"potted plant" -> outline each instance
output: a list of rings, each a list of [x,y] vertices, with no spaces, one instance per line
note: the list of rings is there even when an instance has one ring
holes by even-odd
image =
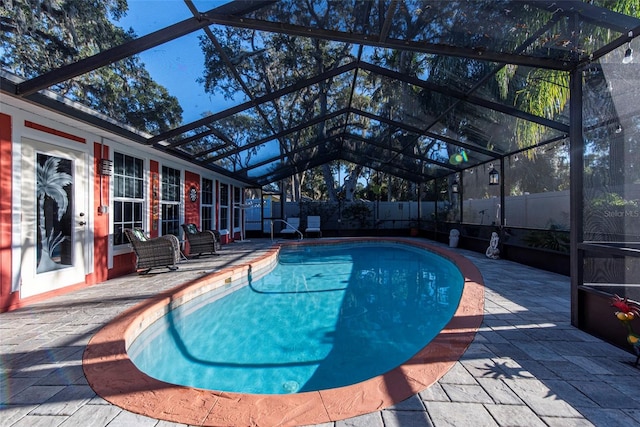
[[[411,219],[409,223],[409,232],[411,237],[416,237],[419,235],[420,225],[420,220],[418,219]]]
[[[634,366],[637,368],[640,360],[640,335],[634,332],[631,322],[636,318],[640,316],[640,306],[633,302],[629,302],[626,298],[622,298],[615,294],[612,300],[612,306],[616,308],[615,316],[623,323],[627,330],[627,341],[632,347],[637,357]]]
[[[366,227],[372,214],[369,206],[361,202],[355,202],[349,204],[343,208],[342,213],[343,219],[347,220],[350,224],[350,225],[358,227],[362,229]]]

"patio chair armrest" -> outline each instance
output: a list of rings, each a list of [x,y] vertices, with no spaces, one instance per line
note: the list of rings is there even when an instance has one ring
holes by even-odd
[[[174,260],[175,258],[174,264],[176,264],[180,261],[181,257],[180,248],[180,244],[179,240],[175,235],[169,234],[170,235],[165,235],[161,236],[156,239],[152,240],[157,240],[162,239],[168,242],[173,252]]]

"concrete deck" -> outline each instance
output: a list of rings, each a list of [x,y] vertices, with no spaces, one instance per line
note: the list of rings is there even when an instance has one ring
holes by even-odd
[[[485,284],[485,318],[479,333],[463,357],[434,385],[395,406],[362,416],[323,425],[330,426],[583,426],[640,425],[640,370],[629,365],[635,356],[571,327],[569,320],[569,278],[502,260],[489,260],[481,254],[455,249],[473,262],[482,273]],[[116,315],[161,291],[197,278],[213,270],[247,261],[264,253],[271,244],[269,240],[254,239],[249,242],[225,245],[221,256],[185,261],[177,272],[159,269],[146,276],[130,275],[64,295],[12,312],[0,314],[0,351],[2,374],[0,381],[0,426],[174,426],[181,425],[137,415],[110,404],[101,398],[89,387],[82,370],[82,356],[88,340]]]

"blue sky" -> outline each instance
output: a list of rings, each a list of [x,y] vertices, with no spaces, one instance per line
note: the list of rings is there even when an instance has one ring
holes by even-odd
[[[199,46],[198,36],[203,35],[204,31],[198,31],[143,52],[139,55],[146,68],[156,82],[167,88],[170,94],[177,97],[183,109],[183,123],[188,123],[201,118],[204,112],[218,112],[235,105],[235,101],[226,101],[220,96],[214,97],[209,94],[205,93],[201,85],[197,83],[197,79],[202,76],[202,72],[204,57]],[[142,36],[189,18],[193,16],[183,1],[179,0],[128,0],[129,10],[126,16],[114,24],[127,29],[132,28],[138,37]],[[193,2],[200,11],[210,10],[227,1],[197,0]]]

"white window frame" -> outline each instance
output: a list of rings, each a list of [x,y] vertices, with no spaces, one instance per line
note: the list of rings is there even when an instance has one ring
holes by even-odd
[[[173,209],[177,209],[177,218],[170,220],[176,223],[175,232],[176,237],[180,238],[180,225],[183,221],[183,211],[182,207],[183,199],[184,177],[183,171],[180,167],[176,167],[172,165],[164,164],[160,166],[160,202],[159,235],[172,234],[175,233],[166,233],[163,231],[167,220],[164,216],[164,208],[169,206]],[[179,184],[170,184],[171,186],[175,186],[175,194],[171,193],[178,198],[177,200],[164,198],[168,190],[166,181],[165,171],[169,169],[176,172],[179,180]]]
[[[215,179],[203,177],[201,179],[200,195],[201,194],[200,201],[201,199],[200,208],[200,226],[202,230],[212,230],[216,228],[216,202]],[[210,203],[205,203],[206,195],[207,193],[205,185],[205,181],[211,182],[211,198]],[[210,222],[206,225],[204,221],[203,209],[210,209],[211,215]]]
[[[147,173],[148,169],[144,158],[139,157],[122,151],[116,150],[113,154],[113,158],[114,166],[112,178],[113,179],[112,188],[111,206],[110,210],[111,214],[111,221],[110,226],[112,235],[115,236],[116,232],[116,225],[123,224],[123,228],[139,227],[145,229],[148,215],[148,203],[145,196],[147,188]],[[131,203],[140,206],[141,219],[137,222],[134,218],[130,221],[116,222],[117,211],[116,206],[117,203]],[[131,178],[135,180],[139,180],[142,187],[140,197],[129,197],[126,195],[118,195],[118,185],[116,184],[118,177]],[[126,158],[131,158],[135,161],[141,162],[141,177],[131,176],[124,174],[118,174],[119,169],[117,163],[120,155],[126,165]],[[129,243],[123,235],[122,243],[118,244],[113,239],[113,250],[121,253],[130,252]]]
[[[221,181],[219,191],[220,202],[219,213],[218,211],[220,222],[220,231],[226,230],[229,233],[231,220],[230,215],[230,205],[231,197],[230,184],[222,183]],[[226,186],[226,196],[227,200],[223,206],[223,202],[222,198],[225,193],[223,190],[223,186]],[[226,224],[222,223],[223,218],[226,218]],[[227,213],[223,216],[223,211]]]

